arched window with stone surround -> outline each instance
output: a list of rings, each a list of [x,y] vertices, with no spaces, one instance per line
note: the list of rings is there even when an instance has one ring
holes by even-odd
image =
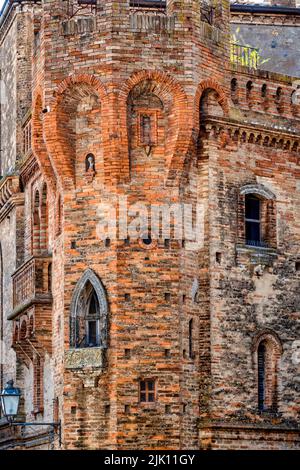
[[[275,333],[267,331],[261,334],[256,339],[254,345],[254,359],[257,388],[257,406],[259,412],[276,412],[278,409],[278,404],[279,396],[278,391],[279,379],[280,359],[282,352],[281,342]]]
[[[102,283],[96,274],[91,269],[87,269],[77,284],[72,297],[71,306],[70,329],[70,346],[73,348],[87,348],[96,347],[107,348],[108,315],[108,305],[105,290]]]
[[[260,184],[249,184],[240,189],[238,199],[238,243],[244,245],[249,246],[270,248],[277,249],[277,236],[276,197],[272,192]]]

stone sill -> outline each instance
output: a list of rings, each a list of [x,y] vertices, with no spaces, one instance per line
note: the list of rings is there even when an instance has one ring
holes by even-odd
[[[250,265],[263,265],[267,267],[271,267],[278,256],[277,250],[273,248],[259,247],[250,246],[244,245],[236,245],[236,257],[237,263],[242,265],[250,263]]]
[[[65,356],[64,361],[66,369],[76,370],[89,369],[103,369],[105,361],[105,349],[97,347],[98,348],[86,348],[70,349],[65,352]]]
[[[277,255],[276,249],[270,247],[266,247],[247,245],[237,245],[237,251],[241,252],[250,253],[260,254],[261,253],[267,253],[272,255],[273,254],[274,256]]]

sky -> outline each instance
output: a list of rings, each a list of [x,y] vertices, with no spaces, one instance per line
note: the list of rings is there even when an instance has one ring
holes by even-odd
[[[1,10],[5,0],[0,0],[0,10]]]

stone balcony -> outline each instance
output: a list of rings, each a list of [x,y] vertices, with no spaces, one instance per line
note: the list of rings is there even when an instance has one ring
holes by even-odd
[[[86,348],[70,349],[65,351],[64,359],[65,373],[70,374],[73,380],[75,377],[81,380],[84,388],[91,388],[97,387],[99,378],[104,372],[106,364],[106,352],[105,348],[96,347],[92,348]]]
[[[13,285],[13,310],[8,319],[14,321],[14,339],[13,343],[16,349],[25,352],[30,357],[30,350],[33,346],[36,350],[46,350],[51,353],[52,337],[52,305],[51,282],[51,264],[52,258],[47,255],[45,256],[33,256],[17,269],[12,277]]]

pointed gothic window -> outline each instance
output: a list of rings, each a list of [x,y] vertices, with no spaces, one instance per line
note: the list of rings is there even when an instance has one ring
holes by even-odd
[[[93,271],[88,269],[84,274],[78,283],[75,289],[72,300],[71,309],[70,336],[70,343],[71,347],[78,348],[106,347],[107,337],[107,317],[108,309],[105,292],[102,283]]]

